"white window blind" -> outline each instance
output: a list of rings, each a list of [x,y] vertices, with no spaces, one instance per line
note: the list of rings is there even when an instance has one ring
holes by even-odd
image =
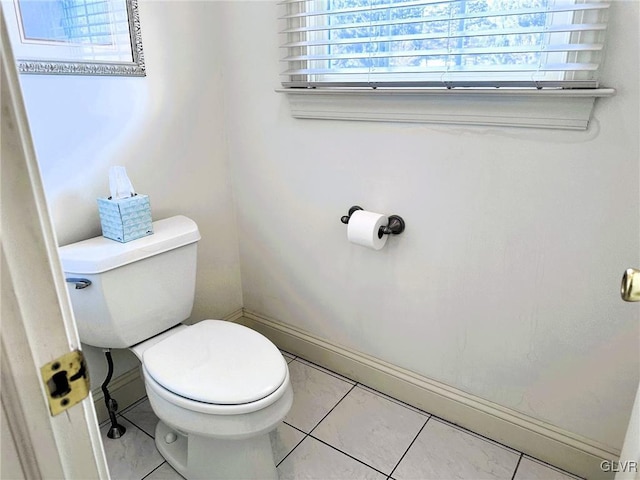
[[[286,0],[281,3],[282,41],[284,69],[282,83],[284,87],[471,87],[598,88],[598,66],[602,63],[609,2],[596,0]]]

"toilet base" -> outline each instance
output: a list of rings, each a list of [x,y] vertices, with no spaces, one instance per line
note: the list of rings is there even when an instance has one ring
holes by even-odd
[[[213,438],[194,435],[185,435],[171,428],[159,420],[155,432],[155,441],[159,452],[176,471],[189,480],[201,479],[220,480],[277,480],[278,477],[273,456],[269,433],[238,440]]]

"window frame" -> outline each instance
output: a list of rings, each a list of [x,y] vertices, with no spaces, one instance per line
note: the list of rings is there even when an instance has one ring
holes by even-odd
[[[382,86],[375,88],[360,86],[342,86],[338,87],[317,85],[312,88],[293,88],[283,83],[283,88],[277,88],[277,92],[287,94],[293,118],[425,123],[511,127],[521,127],[584,130],[588,129],[596,98],[615,96],[615,89],[602,87],[585,89],[543,89],[512,87],[503,88],[487,87],[466,88],[424,87],[419,88],[391,86]]]
[[[416,123],[504,127],[519,127],[572,130],[588,130],[596,98],[615,96],[615,90],[610,88],[563,90],[497,89],[386,89],[275,89],[279,93],[285,94],[288,99],[292,117],[300,119],[313,119]]]

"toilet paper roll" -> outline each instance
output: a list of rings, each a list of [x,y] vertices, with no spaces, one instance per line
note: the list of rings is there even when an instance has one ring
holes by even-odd
[[[361,210],[353,212],[349,220],[347,230],[348,240],[352,243],[370,248],[376,250],[380,250],[386,243],[388,235],[379,235],[379,227],[388,225],[388,218],[384,215],[372,212]]]

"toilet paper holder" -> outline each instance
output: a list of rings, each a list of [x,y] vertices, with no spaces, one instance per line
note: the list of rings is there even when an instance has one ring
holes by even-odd
[[[392,234],[396,235],[402,233],[405,228],[405,223],[403,219],[398,215],[389,215],[388,218],[388,226],[381,226],[377,235],[381,238],[383,234]],[[363,210],[363,208],[359,206],[352,206],[349,210],[347,215],[341,217],[341,222],[344,224],[348,224],[351,216],[353,215],[353,213],[359,210]]]

